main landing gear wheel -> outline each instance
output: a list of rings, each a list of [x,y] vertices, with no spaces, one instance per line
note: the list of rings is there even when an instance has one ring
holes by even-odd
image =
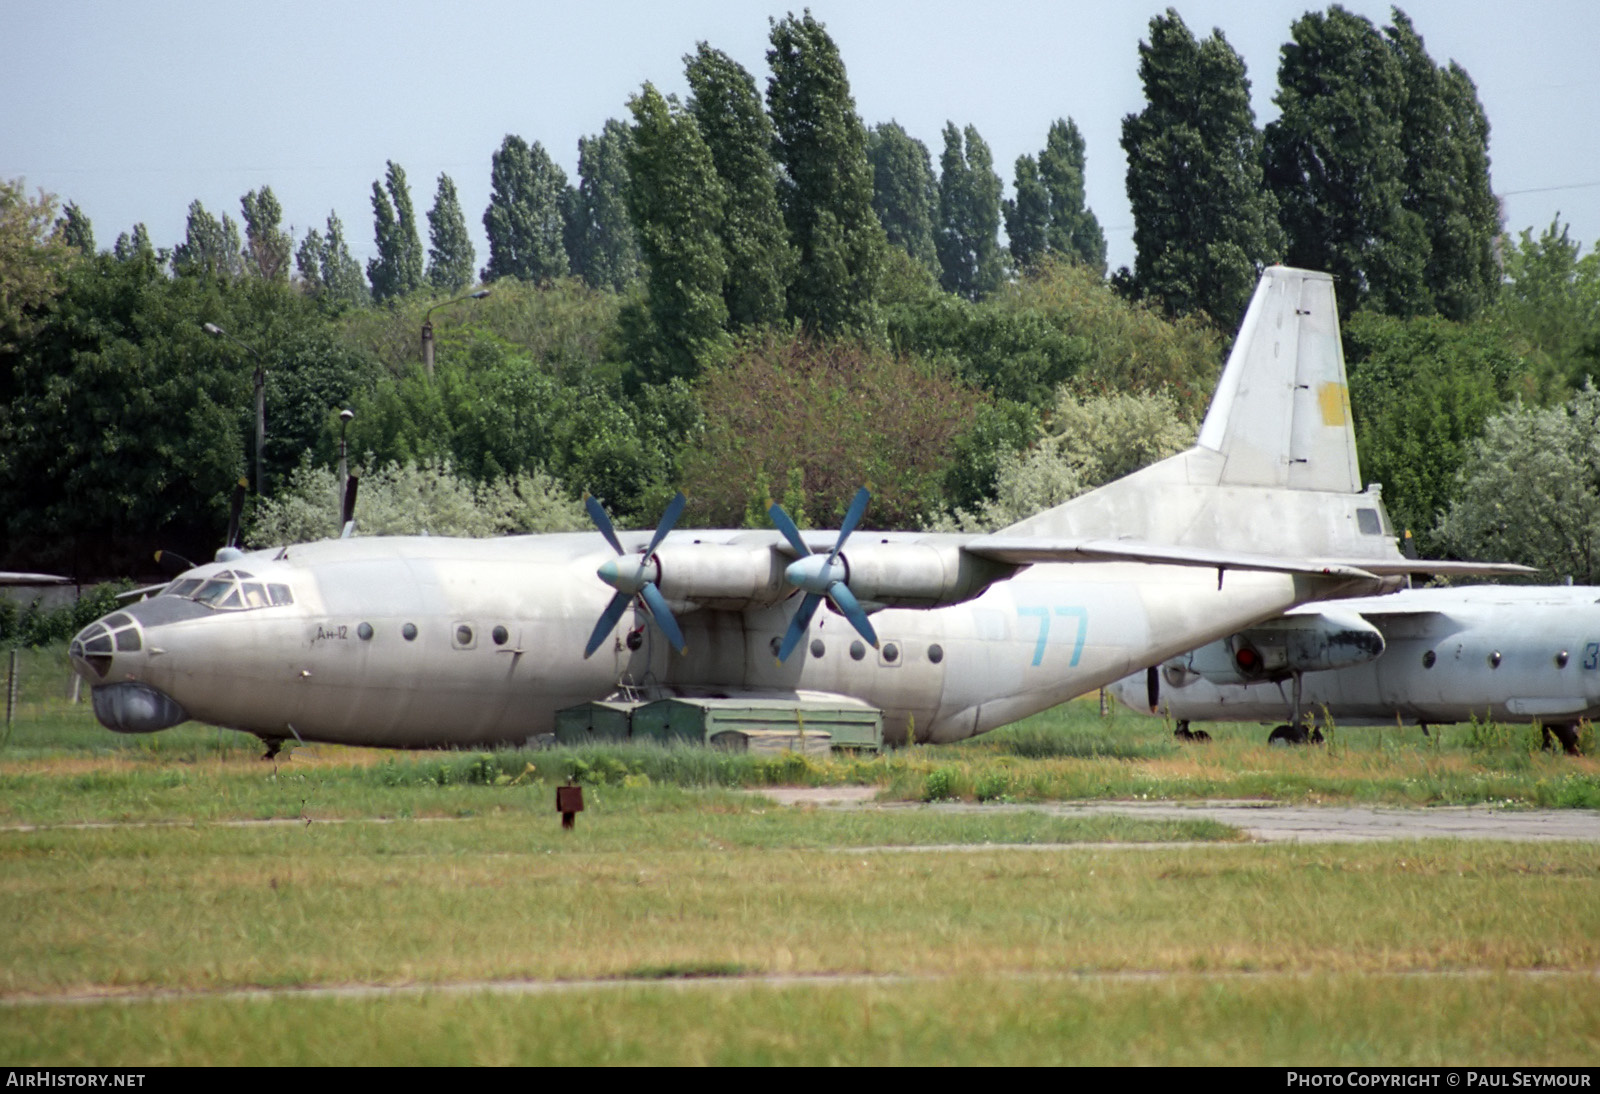
[[[1302,724],[1283,724],[1276,727],[1269,735],[1268,741],[1269,745],[1282,746],[1312,744],[1322,744],[1324,739],[1319,729],[1313,727],[1309,728]]]
[[[1542,727],[1543,735],[1543,748],[1548,750],[1552,748],[1553,741],[1559,741],[1565,754],[1571,756],[1576,756],[1581,754],[1578,744],[1578,732],[1576,727],[1572,725],[1550,725]]]
[[[1174,736],[1178,741],[1205,743],[1212,741],[1210,735],[1205,730],[1191,731],[1189,727],[1191,723],[1187,720],[1179,720],[1176,725]]]
[[[272,761],[278,756],[282,749],[284,742],[284,738],[260,738],[267,749],[261,758],[264,761]]]

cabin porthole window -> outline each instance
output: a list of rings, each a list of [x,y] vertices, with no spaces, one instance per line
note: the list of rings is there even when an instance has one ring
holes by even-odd
[[[508,631],[506,627],[497,625],[491,632],[491,637],[496,646],[503,645],[508,641],[509,635]]]
[[[1422,657],[1423,668],[1427,669],[1432,668],[1436,662],[1436,653],[1432,650],[1427,650]]]
[[[851,643],[849,650],[849,654],[852,659],[856,661],[862,660],[865,656],[866,648],[863,642],[856,640]]]
[[[359,638],[364,641],[369,641],[373,636],[374,630],[371,624],[367,622],[361,622],[356,630]]]
[[[456,645],[460,648],[471,648],[474,644],[474,631],[470,624],[461,623],[456,625],[454,636]]]
[[[410,641],[414,640],[418,633],[417,628],[414,623],[406,622],[402,628],[402,635],[405,640]]]
[[[1502,653],[1497,650],[1490,653],[1488,657],[1488,662],[1491,668],[1498,668],[1502,661]]]
[[[816,639],[811,642],[809,649],[812,657],[817,658],[823,657],[825,653],[825,643],[820,639]]]
[[[782,641],[780,637],[774,636],[771,640],[769,646],[773,657],[778,657],[782,647]]]
[[[882,655],[885,662],[892,664],[898,660],[900,653],[897,645],[893,643],[887,643],[882,650]]]
[[[941,645],[937,644],[931,644],[928,650],[928,658],[931,663],[936,664],[941,663],[944,657],[944,652]]]

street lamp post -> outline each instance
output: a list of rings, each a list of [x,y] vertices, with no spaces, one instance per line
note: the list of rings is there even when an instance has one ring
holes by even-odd
[[[225,338],[246,350],[256,359],[254,379],[256,422],[255,457],[255,489],[258,496],[263,496],[263,459],[265,432],[264,399],[265,364],[261,354],[256,349],[225,331],[214,323],[203,323],[203,329],[211,335]]]
[[[430,307],[426,313],[421,329],[421,341],[422,357],[427,375],[431,379],[434,373],[434,338],[431,317],[432,312],[444,307],[467,300],[480,300],[490,295],[491,290],[483,289]]]
[[[344,500],[348,486],[348,470],[346,433],[349,423],[355,416],[353,410],[347,408],[340,411],[340,441],[338,473],[336,489],[336,509],[342,525]]]
[[[345,482],[348,476],[347,462],[346,433],[347,427],[355,415],[353,410],[346,408],[339,413],[341,423],[340,436],[340,452],[338,474],[341,497]]]

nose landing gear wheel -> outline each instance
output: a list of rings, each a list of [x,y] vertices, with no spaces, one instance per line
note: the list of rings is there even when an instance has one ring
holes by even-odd
[[[1269,745],[1282,746],[1312,744],[1322,744],[1324,739],[1319,729],[1314,727],[1310,728],[1302,724],[1283,724],[1276,727],[1269,735],[1268,741]]]

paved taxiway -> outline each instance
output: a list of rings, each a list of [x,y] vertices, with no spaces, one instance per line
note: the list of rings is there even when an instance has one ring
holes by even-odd
[[[1501,840],[1525,842],[1554,841],[1600,842],[1600,810],[1503,810],[1482,806],[1409,808],[1287,805],[1255,801],[1042,803],[1023,805],[952,803],[874,803],[876,789],[868,787],[770,788],[757,793],[783,804],[836,808],[921,809],[961,812],[1038,811],[1060,816],[1121,815],[1154,819],[1209,819],[1241,829],[1255,842],[1346,843],[1436,838]]]

